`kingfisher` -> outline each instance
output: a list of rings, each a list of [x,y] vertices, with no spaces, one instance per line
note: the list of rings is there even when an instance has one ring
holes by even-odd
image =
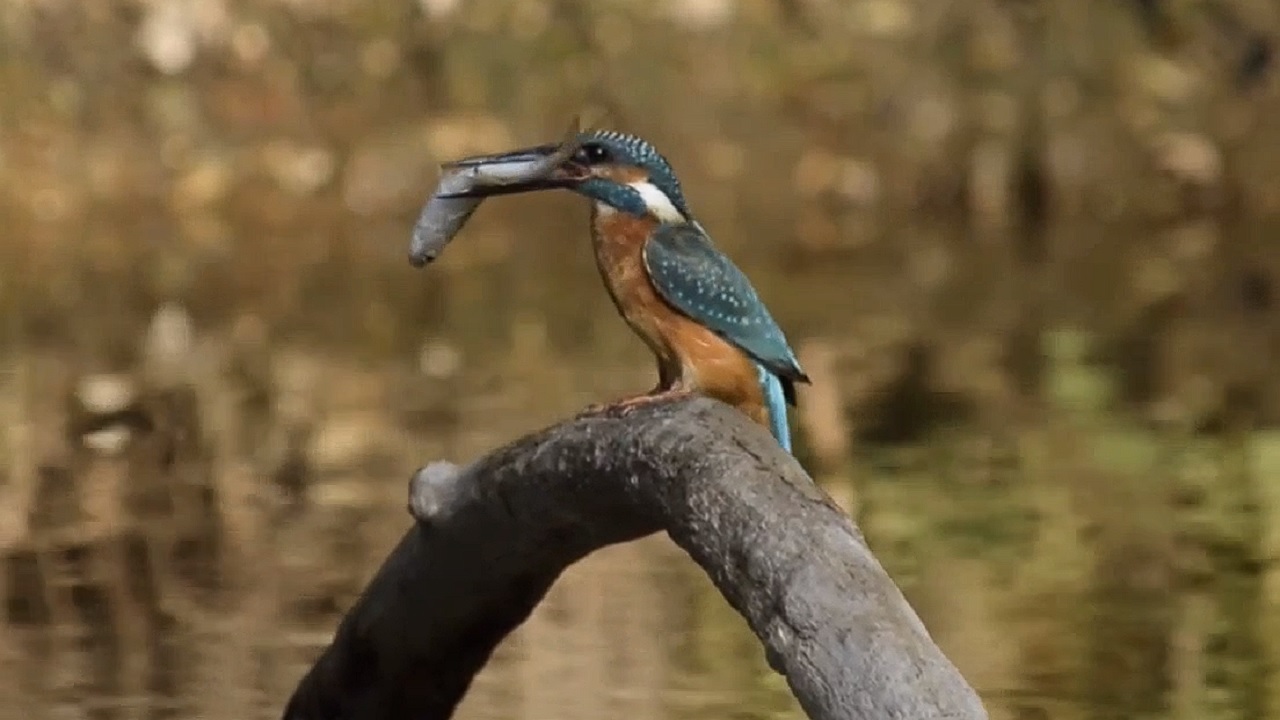
[[[651,391],[610,404],[626,411],[641,404],[694,392],[728,403],[768,429],[785,451],[793,452],[786,408],[796,405],[795,383],[810,383],[786,337],[742,271],[715,244],[691,212],[672,166],[650,143],[634,135],[606,130],[581,132],[573,141],[576,150],[541,176],[502,186],[469,189],[446,197],[478,197],[565,188],[591,201],[590,226],[596,263],[608,293],[619,314],[656,357],[659,380]],[[502,153],[466,158],[450,165],[459,166],[535,162],[553,156],[563,145],[549,144]]]

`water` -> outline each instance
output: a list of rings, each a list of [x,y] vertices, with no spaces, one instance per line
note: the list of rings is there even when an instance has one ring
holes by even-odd
[[[856,516],[876,554],[996,719],[1280,720],[1280,376],[1275,375],[1275,225],[1243,220],[1245,210],[1274,207],[1274,93],[1225,96],[1205,47],[1151,49],[1124,4],[1056,3],[1041,38],[1024,36],[1040,13],[951,13],[946,3],[879,1],[850,14],[841,3],[713,3],[696,38],[644,4],[254,2],[180,4],[6,3],[1,42],[0,204],[0,719],[273,718],[360,589],[409,525],[404,496],[408,474],[428,459],[466,460],[599,401],[652,387],[652,365],[605,298],[583,236],[583,205],[565,194],[487,202],[440,262],[419,273],[406,263],[408,231],[441,159],[553,138],[588,98],[621,113],[584,119],[644,133],[672,159],[702,222],[750,275],[816,380],[793,419],[803,463]],[[458,711],[466,719],[801,717],[782,680],[767,669],[756,641],[691,562],[662,537],[599,552],[566,573],[534,616],[501,647]],[[1012,161],[1040,140],[1051,212],[1076,219],[1007,235],[992,228],[1019,212]]]
[[[500,302],[483,295],[513,278],[501,268],[450,279],[451,302],[420,356],[377,361],[261,337],[242,327],[199,335],[175,389],[144,393],[139,405],[156,426],[114,446],[102,432],[68,440],[58,429],[71,421],[62,400],[78,370],[67,354],[34,348],[12,359],[6,377],[11,417],[4,545],[3,718],[272,718],[325,641],[341,614],[408,524],[403,493],[410,470],[430,458],[464,460],[599,400],[649,386],[648,360],[605,304],[571,301],[598,292],[589,273],[566,279],[555,294],[522,277]],[[1046,322],[1042,392],[1028,397],[987,381],[1008,377],[985,353],[980,339],[1003,336],[959,316],[908,332],[947,357],[915,380],[892,337],[909,321],[845,315],[829,303],[802,317],[797,297],[837,297],[848,288],[831,267],[776,272],[747,259],[809,358],[837,358],[817,373],[862,415],[830,418],[817,394],[796,417],[805,464],[855,513],[870,542],[942,647],[999,718],[1280,718],[1280,585],[1275,568],[1280,438],[1270,431],[1195,434],[1187,422],[1143,423],[1123,402],[1123,374],[1085,362],[1065,319]],[[754,638],[690,561],[663,537],[598,552],[565,574],[529,622],[503,644],[458,711],[463,718],[585,718],[610,713],[653,718],[802,717],[781,678],[769,671]],[[838,454],[815,442],[832,424],[860,441]],[[962,286],[982,270],[958,270],[951,292],[978,298],[1005,290]],[[874,419],[899,414],[892,443],[867,440]],[[1086,319],[1113,298],[1079,292]],[[1072,306],[1057,303],[1050,317],[1069,318]],[[1000,317],[1002,304],[969,316]],[[859,291],[874,297],[871,279]]]

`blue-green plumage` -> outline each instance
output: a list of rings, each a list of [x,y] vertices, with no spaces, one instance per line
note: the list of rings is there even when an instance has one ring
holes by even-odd
[[[635,166],[644,168],[648,176],[648,181],[664,194],[681,213],[687,217],[691,216],[679,181],[668,161],[648,142],[632,135],[608,130],[597,130],[580,134],[579,141],[608,147],[611,155]],[[619,209],[638,215],[645,215],[646,208],[642,198],[633,189],[602,179],[589,179],[579,184],[575,191],[607,203]]]
[[[786,387],[791,387],[794,394],[794,388],[789,381],[785,381],[761,365],[756,364],[757,373],[769,418],[771,432],[783,449],[791,454],[792,450],[790,429],[787,414],[787,407],[788,403],[794,404],[794,395],[789,402]]]
[[[600,178],[595,178],[582,181],[577,188],[577,192],[591,199],[605,204],[616,209],[635,215],[642,216],[647,212],[647,206],[644,198],[637,189]]]
[[[775,437],[789,452],[791,447],[785,406],[795,404],[794,382],[808,381],[784,335],[744,274],[724,255],[715,248],[710,239],[697,225],[658,225],[644,247],[644,262],[651,281],[660,295],[678,310],[706,327],[747,354],[761,369],[761,385]]]
[[[678,179],[669,163],[651,144],[635,136],[612,131],[592,131],[579,134],[558,166],[546,172],[542,163],[561,152],[561,145],[546,145],[460,161],[456,166],[470,165],[481,173],[477,187],[447,197],[478,197],[563,187],[591,199],[595,208],[597,261],[619,311],[659,356],[659,387],[652,393],[625,401],[631,403],[662,395],[662,391],[699,388],[748,412],[753,419],[764,420],[783,449],[792,450],[786,407],[795,404],[795,382],[809,382],[786,339],[745,275],[719,251],[689,210]],[[754,379],[738,375],[746,368],[734,361],[730,371],[698,355],[707,350],[705,333],[689,333],[665,322],[639,322],[646,315],[673,311],[698,324],[743,354],[755,368]],[[755,397],[743,398],[744,382],[757,384],[767,417],[762,418]],[[653,293],[621,292],[647,280]],[[700,368],[684,368],[683,363],[707,362],[708,376],[700,377]],[[680,374],[692,369],[693,385],[685,386]],[[505,181],[488,181],[483,172],[487,168]],[[511,174],[511,168],[530,168],[530,175]],[[629,271],[637,261],[643,266],[643,275]],[[701,347],[678,347],[683,342],[701,343]],[[652,293],[665,302],[653,304]],[[732,376],[712,377],[717,372]]]
[[[659,224],[644,246],[644,265],[657,292],[677,310],[703,325],[748,355],[757,366],[758,378],[773,434],[784,449],[792,451],[786,406],[795,404],[795,381],[809,382],[785,337],[745,275],[726,256],[719,252],[690,212],[680,184],[668,161],[649,143],[632,135],[610,131],[595,131],[582,134],[581,142],[605,147],[612,159],[645,169],[648,182],[660,191],[687,222]],[[602,178],[591,178],[579,183],[576,191],[623,212],[643,217],[650,211],[644,198],[635,188]]]

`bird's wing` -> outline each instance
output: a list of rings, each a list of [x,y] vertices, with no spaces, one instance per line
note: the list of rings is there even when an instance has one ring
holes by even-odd
[[[787,381],[809,382],[784,335],[746,277],[726,256],[719,252],[699,228],[689,225],[663,225],[658,228],[645,244],[643,256],[646,269],[655,288],[664,299],[682,313],[702,324],[742,350],[769,371]]]

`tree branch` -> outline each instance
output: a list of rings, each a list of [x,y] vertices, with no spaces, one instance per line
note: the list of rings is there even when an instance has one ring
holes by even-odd
[[[763,643],[771,666],[784,675],[805,711],[815,720],[843,718],[987,718],[979,698],[930,638],[927,631],[868,548],[859,531],[766,432],[718,401],[697,398],[638,405],[622,418],[616,410],[575,419],[514,442],[463,469],[442,462],[421,469],[410,483],[410,509],[417,520],[343,620],[333,641],[298,686],[285,711],[284,720],[387,720],[448,718],[496,645],[528,616],[564,568],[598,548],[665,530],[706,572]]]

